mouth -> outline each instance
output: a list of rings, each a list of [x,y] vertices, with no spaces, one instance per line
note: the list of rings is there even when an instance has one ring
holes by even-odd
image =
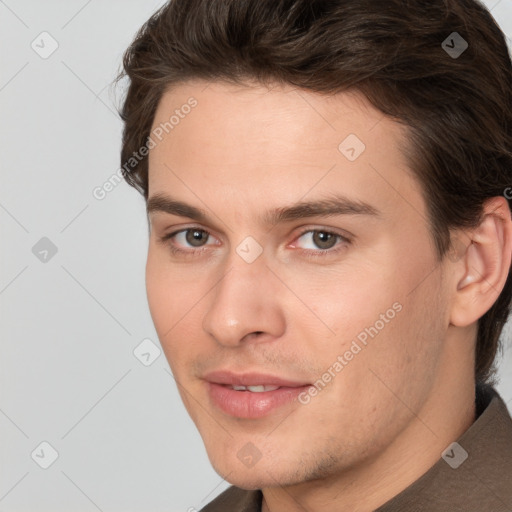
[[[306,391],[311,384],[301,381],[283,378],[267,374],[251,373],[237,374],[227,371],[216,371],[203,376],[206,382],[207,390],[212,406],[233,417],[251,419],[261,418],[267,416],[295,403],[300,393]]]

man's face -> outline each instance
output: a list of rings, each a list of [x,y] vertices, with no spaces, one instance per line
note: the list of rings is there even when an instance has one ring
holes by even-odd
[[[329,97],[291,88],[195,83],[183,84],[162,96],[152,129],[168,121],[178,108],[181,118],[149,153],[149,201],[160,194],[204,211],[205,217],[197,220],[183,210],[172,212],[156,208],[150,213],[151,231],[146,273],[148,299],[153,321],[185,405],[203,439],[212,465],[229,481],[247,489],[292,484],[325,476],[372,461],[402,433],[423,427],[417,418],[428,414],[449,322],[449,294],[443,267],[438,263],[428,227],[426,206],[418,183],[412,178],[399,147],[405,129],[384,117],[359,95],[344,93]],[[278,221],[270,215],[301,204],[328,200],[339,209],[331,214],[310,210],[282,216]],[[181,108],[191,96],[198,102],[194,108]],[[238,388],[245,385],[270,387]]]

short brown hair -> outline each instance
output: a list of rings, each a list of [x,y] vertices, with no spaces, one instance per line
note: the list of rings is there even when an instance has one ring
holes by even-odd
[[[129,85],[120,114],[124,123],[121,163],[125,180],[148,199],[148,156],[136,160],[130,170],[126,165],[134,153],[147,144],[156,110],[163,93],[174,85],[195,79],[224,81],[242,84],[251,79],[263,84],[282,83],[321,93],[334,93],[351,90],[360,91],[376,108],[408,128],[410,146],[405,152],[411,169],[421,184],[428,209],[431,230],[440,260],[451,247],[450,229],[477,227],[485,199],[502,195],[512,183],[512,65],[504,35],[487,9],[476,0],[224,0],[170,0],[143,25],[125,54],[119,80],[128,76]],[[495,384],[494,360],[499,346],[499,338],[510,312],[512,287],[510,271],[505,286],[496,302],[479,321],[476,351],[475,380]],[[455,46],[454,40],[469,45],[461,55],[450,54],[445,48]]]

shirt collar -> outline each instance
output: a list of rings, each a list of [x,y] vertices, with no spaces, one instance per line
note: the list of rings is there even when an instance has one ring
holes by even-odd
[[[512,419],[503,400],[491,386],[481,384],[476,387],[475,400],[477,420],[443,453],[437,463],[428,470],[425,474],[404,490],[379,508],[374,512],[414,512],[459,511],[469,512],[494,511],[509,512],[512,508]]]

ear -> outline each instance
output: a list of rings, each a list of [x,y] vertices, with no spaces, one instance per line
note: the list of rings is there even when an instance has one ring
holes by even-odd
[[[492,306],[499,296],[506,282],[510,270],[512,255],[512,224],[510,208],[504,196],[490,198],[484,203],[482,219],[481,223],[475,228],[458,232],[455,236],[451,247],[457,251],[457,258],[453,258],[455,252],[450,253],[454,267],[454,296],[450,319],[451,324],[462,327],[470,325],[483,316]]]

